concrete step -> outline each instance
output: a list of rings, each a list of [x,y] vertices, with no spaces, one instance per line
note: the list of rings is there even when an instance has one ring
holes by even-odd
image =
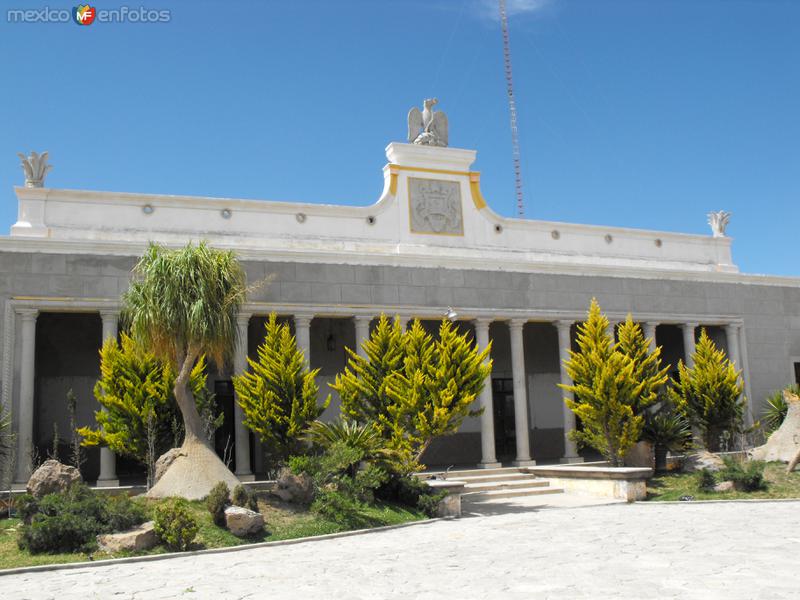
[[[488,482],[468,483],[465,487],[465,493],[499,490],[520,489],[540,488],[549,486],[549,482],[542,479],[534,479],[529,477],[525,479],[507,481],[496,481]]]
[[[510,489],[505,489],[488,491],[472,492],[462,494],[462,501],[465,503],[473,503],[497,499],[519,497],[534,496],[552,494],[559,494],[564,492],[563,488],[555,488],[549,487],[533,487]]]
[[[450,479],[460,479],[464,477],[493,475],[510,474],[516,474],[525,473],[518,467],[499,467],[501,468],[481,469],[472,469],[452,470],[448,472],[442,471],[428,471],[416,473],[418,477],[427,479],[435,475],[438,477],[443,475]]]
[[[485,473],[487,474],[460,476],[456,477],[459,481],[463,481],[469,484],[485,482],[497,482],[531,479],[535,478],[528,473],[516,473],[494,474]]]

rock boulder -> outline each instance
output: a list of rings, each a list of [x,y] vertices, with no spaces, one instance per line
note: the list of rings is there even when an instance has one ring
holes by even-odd
[[[97,541],[101,550],[111,553],[115,553],[125,551],[143,551],[153,548],[157,543],[157,538],[154,528],[154,523],[150,521],[128,531],[116,533],[97,535]]]
[[[700,450],[697,452],[686,456],[683,465],[684,472],[694,472],[699,471],[705,468],[711,471],[720,471],[724,466],[724,462],[719,456],[706,450]]]
[[[180,448],[172,448],[160,456],[157,460],[155,465],[154,484],[160,480],[163,475],[180,454]]]
[[[27,484],[26,488],[28,492],[37,498],[40,498],[49,493],[60,493],[66,491],[73,483],[82,481],[79,470],[73,466],[65,465],[54,459],[49,459],[42,464],[31,476]]]
[[[225,509],[225,520],[226,526],[231,533],[238,537],[243,537],[257,533],[263,529],[264,525],[264,519],[262,514],[239,506],[231,506]]]
[[[314,493],[314,488],[312,478],[304,473],[297,476],[287,469],[282,469],[280,472],[276,482],[276,489],[271,492],[283,501],[300,504],[310,504],[313,499]]]

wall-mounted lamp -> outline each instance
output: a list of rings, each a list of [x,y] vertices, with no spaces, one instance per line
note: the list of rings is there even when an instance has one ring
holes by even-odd
[[[444,315],[447,319],[453,322],[457,319],[458,315],[458,314],[452,307],[448,307],[448,308]]]

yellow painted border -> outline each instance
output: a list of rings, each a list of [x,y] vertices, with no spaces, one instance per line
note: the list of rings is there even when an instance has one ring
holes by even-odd
[[[409,232],[415,235],[431,235],[455,237],[463,237],[465,229],[463,213],[464,209],[463,205],[463,201],[461,197],[461,186],[460,182],[447,182],[450,183],[457,183],[459,192],[460,216],[461,233],[437,232],[426,232],[414,231],[412,228],[412,224],[413,220],[412,216],[410,192],[410,185],[407,185],[409,224]],[[416,178],[408,177],[408,179],[420,179],[432,181],[436,181],[438,180],[427,178]]]
[[[481,210],[487,206],[487,204],[481,193],[480,186],[480,173],[476,172],[469,173],[470,184],[470,188],[473,202],[477,210]]]
[[[397,192],[398,182],[398,173],[390,171],[390,183],[389,192],[392,196],[396,196]]]

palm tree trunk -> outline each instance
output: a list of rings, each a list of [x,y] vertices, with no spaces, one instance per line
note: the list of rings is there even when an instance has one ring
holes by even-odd
[[[183,418],[185,431],[184,446],[193,442],[200,442],[209,447],[208,441],[204,434],[202,421],[196,407],[192,392],[189,388],[190,375],[199,353],[191,348],[183,358],[180,371],[175,381],[173,390],[175,398]]]

